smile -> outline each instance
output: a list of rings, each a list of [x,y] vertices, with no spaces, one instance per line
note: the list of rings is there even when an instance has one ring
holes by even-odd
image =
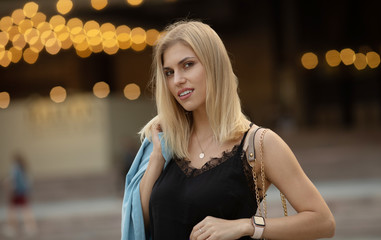
[[[192,90],[187,90],[181,93],[180,94],[179,96],[181,97],[190,93],[194,91]]]
[[[183,100],[189,97],[190,97],[194,90],[195,89],[185,88],[187,89],[183,89],[178,92],[178,94],[179,98]]]

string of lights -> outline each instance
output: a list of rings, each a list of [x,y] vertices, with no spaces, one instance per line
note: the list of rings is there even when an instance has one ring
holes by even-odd
[[[331,67],[337,67],[342,63],[347,66],[354,65],[357,70],[363,70],[368,66],[372,69],[377,68],[380,64],[380,56],[377,52],[371,51],[361,52],[355,53],[355,51],[349,48],[345,48],[340,51],[334,50],[330,50],[325,53],[325,60],[327,64]],[[308,52],[303,54],[301,58],[301,62],[304,68],[310,70],[314,69],[318,66],[319,62],[318,57],[314,52]]]
[[[52,16],[47,22],[47,16],[42,12],[38,12],[39,6],[36,2],[29,2],[24,5],[22,9],[15,9],[10,16],[5,16],[0,19],[0,66],[7,67],[12,63],[16,64],[22,59],[29,64],[34,64],[38,59],[40,52],[44,50],[51,55],[56,55],[62,50],[74,48],[78,56],[82,58],[87,58],[93,53],[97,53],[104,52],[110,55],[116,54],[120,50],[124,50],[131,49],[138,52],[143,50],[148,46],[154,46],[156,41],[160,36],[160,32],[155,29],[144,30],[142,27],[131,28],[125,25],[115,26],[111,23],[105,23],[101,24],[94,20],[90,20],[84,23],[81,19],[77,18],[66,19],[63,15],[69,13],[73,7],[73,2],[70,0],[59,0],[56,5],[57,10],[59,14]],[[50,92],[50,97],[52,101],[57,103],[64,102],[67,96],[66,89],[61,86],[54,86]],[[104,98],[108,96],[110,92],[110,86],[104,81],[96,83],[93,87],[93,94],[99,98]],[[131,83],[126,85],[123,92],[125,97],[130,100],[134,100],[140,97],[140,88],[137,84]],[[4,109],[8,107],[10,103],[10,94],[4,91],[0,93],[0,108]],[[108,0],[91,0],[91,6],[96,10],[102,10],[108,5]],[[136,7],[143,3],[143,0],[125,0],[129,5]]]

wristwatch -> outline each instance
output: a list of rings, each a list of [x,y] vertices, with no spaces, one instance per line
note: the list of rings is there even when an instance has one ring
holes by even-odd
[[[263,232],[265,228],[266,222],[265,224],[265,219],[261,216],[257,216],[253,215],[251,220],[254,228],[254,233],[252,237],[250,238],[255,239],[261,239],[263,234]]]

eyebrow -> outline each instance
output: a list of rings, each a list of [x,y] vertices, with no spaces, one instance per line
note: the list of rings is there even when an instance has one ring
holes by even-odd
[[[182,64],[186,61],[190,59],[196,58],[194,57],[186,57],[184,58],[177,63],[177,65],[181,65]],[[166,70],[170,69],[170,67],[163,67],[164,70]]]

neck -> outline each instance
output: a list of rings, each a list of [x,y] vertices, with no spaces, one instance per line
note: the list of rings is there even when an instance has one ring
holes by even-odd
[[[207,138],[213,135],[213,132],[209,122],[209,120],[206,113],[206,109],[205,108],[194,111],[193,112],[193,131],[196,133],[200,140]]]

